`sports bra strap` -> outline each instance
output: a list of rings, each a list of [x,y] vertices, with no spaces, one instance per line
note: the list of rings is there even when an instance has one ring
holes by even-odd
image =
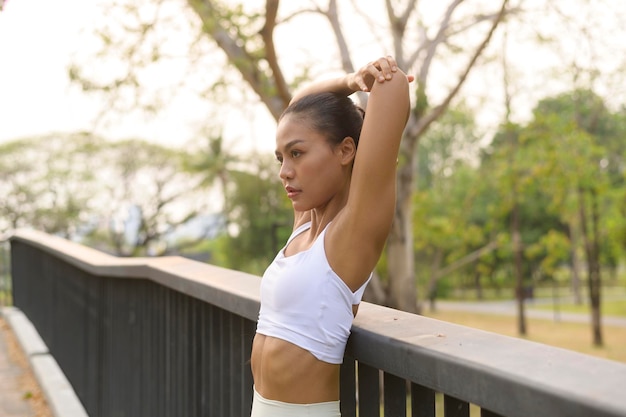
[[[287,241],[285,245],[286,248],[292,240],[300,234],[311,227],[311,223],[310,221],[301,225],[293,231],[291,235]]]

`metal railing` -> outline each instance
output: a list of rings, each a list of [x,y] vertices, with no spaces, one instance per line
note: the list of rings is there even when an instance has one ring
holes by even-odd
[[[249,360],[259,306],[259,277],[180,258],[117,258],[58,238],[31,231],[19,231],[12,239],[12,256],[14,303],[30,318],[68,378],[90,416],[249,417],[252,395],[252,382]],[[581,416],[626,416],[626,365],[564,350],[422,317],[363,302],[352,329],[341,371],[341,404],[343,416],[446,416]]]
[[[0,307],[11,306],[12,304],[12,291],[10,269],[10,247],[8,238],[0,234]]]

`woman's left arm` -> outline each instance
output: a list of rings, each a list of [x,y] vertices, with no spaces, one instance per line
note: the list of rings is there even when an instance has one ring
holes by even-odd
[[[341,270],[349,286],[354,290],[360,286],[362,280],[374,267],[379,258],[389,233],[393,219],[396,199],[396,172],[399,147],[410,109],[410,101],[408,91],[408,83],[412,78],[407,76],[396,67],[395,60],[387,56],[367,65],[352,77],[355,83],[362,82],[361,90],[370,91],[364,122],[354,163],[348,200],[332,232],[332,245],[337,252],[354,254],[355,259],[351,256],[333,257],[333,267]]]
[[[393,216],[395,204],[395,186],[398,152],[404,129],[408,119],[410,108],[407,76],[397,68],[381,82],[387,67],[395,68],[395,61],[382,57],[374,66],[379,69],[378,82],[369,81],[367,89],[371,89],[353,170],[348,207],[351,215],[359,225],[368,225],[366,229],[383,229],[369,231],[382,233],[386,239]],[[367,77],[373,77],[372,71],[368,69]]]

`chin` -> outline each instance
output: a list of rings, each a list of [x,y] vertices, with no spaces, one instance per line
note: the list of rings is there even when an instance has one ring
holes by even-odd
[[[301,203],[302,202],[295,202],[295,200],[292,204],[294,211],[303,212],[308,211],[312,209],[312,207],[310,207]]]

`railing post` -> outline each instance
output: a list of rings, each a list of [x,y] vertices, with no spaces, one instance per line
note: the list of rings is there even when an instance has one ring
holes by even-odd
[[[434,390],[425,387],[411,382],[411,403],[412,417],[435,417],[436,408],[435,403],[436,396]]]
[[[341,395],[340,404],[342,417],[356,417],[356,371],[355,360],[349,356],[345,356],[340,371],[340,391]]]
[[[407,384],[406,380],[389,373],[384,373],[384,410],[385,416],[406,416],[407,393],[406,390]]]
[[[444,395],[444,417],[469,417],[469,404],[454,397],[449,395]]]
[[[359,417],[379,417],[380,401],[380,394],[379,390],[380,386],[380,371],[378,368],[372,367],[359,361],[357,370],[358,374],[358,401]]]

